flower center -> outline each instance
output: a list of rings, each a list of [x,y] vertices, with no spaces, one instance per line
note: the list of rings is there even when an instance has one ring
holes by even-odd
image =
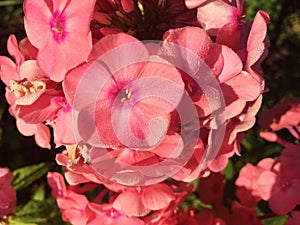
[[[132,92],[131,91],[127,89],[122,89],[120,95],[121,93],[121,101],[122,103],[128,100],[132,97]]]
[[[46,85],[44,82],[40,81],[30,81],[26,80],[20,81],[11,80],[10,83],[10,89],[11,93],[13,93],[17,99],[18,99],[29,94],[34,93],[45,90],[46,89]]]
[[[55,12],[50,22],[50,26],[53,36],[54,40],[59,43],[60,43],[65,40],[66,37],[68,33],[66,30],[66,19],[64,15],[59,13],[60,12]]]
[[[121,213],[113,208],[112,209],[106,212],[106,214],[108,217],[116,219],[117,218],[122,215],[120,214]]]

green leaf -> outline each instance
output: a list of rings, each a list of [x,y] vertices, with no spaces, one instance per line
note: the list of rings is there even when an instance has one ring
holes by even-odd
[[[14,5],[23,4],[23,0],[5,0],[7,1],[2,1],[0,2],[0,6],[7,6]]]
[[[18,169],[13,172],[14,178],[12,184],[17,191],[18,191],[27,187],[34,182],[45,175],[50,169],[53,165],[53,163],[42,163],[38,164],[24,167]]]
[[[234,172],[234,167],[232,162],[230,161],[232,160],[229,160],[226,167],[223,171],[225,175],[227,180],[229,180],[233,179],[235,171]]]
[[[29,223],[21,221],[18,219],[11,219],[9,222],[10,225],[39,225],[36,223]]]
[[[38,186],[32,198],[33,200],[40,201],[44,201],[45,199],[45,186],[44,184],[40,184],[42,185]]]
[[[288,218],[288,215],[283,216],[279,217],[278,217],[266,219],[262,221],[264,225],[284,225]]]
[[[61,218],[61,213],[57,206],[56,202],[54,198],[50,197],[42,201],[40,201],[33,199],[31,200],[16,212],[14,217],[10,218],[10,224],[17,225],[54,225],[52,224],[59,225],[63,225],[67,224],[63,222]],[[43,185],[42,185],[40,186],[39,186],[33,197],[34,198],[40,197],[40,194],[44,191],[43,189]]]

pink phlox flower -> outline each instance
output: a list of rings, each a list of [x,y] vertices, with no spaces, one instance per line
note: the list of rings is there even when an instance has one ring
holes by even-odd
[[[84,65],[70,72],[67,76],[64,87],[68,101],[73,105],[74,109],[79,112],[79,117],[87,112],[87,107],[91,107],[93,98],[87,96],[98,96],[95,108],[95,115],[96,129],[103,147],[116,148],[122,146],[126,146],[132,148],[139,148],[152,147],[161,142],[167,131],[170,121],[170,112],[174,110],[176,106],[179,102],[183,93],[183,83],[180,75],[176,68],[166,63],[154,62],[150,61],[149,55],[145,46],[138,40],[126,34],[118,34],[105,37],[99,41],[91,53],[90,61],[98,57],[106,64],[110,71],[95,62],[89,61],[90,65]],[[95,69],[100,73],[90,85],[88,89],[82,91],[82,99],[76,99],[76,106],[74,106],[74,100],[72,96],[79,84],[84,72],[86,68],[86,74]],[[163,95],[168,96],[174,105],[172,105],[162,98]],[[167,91],[162,84],[167,82],[170,88]],[[83,124],[79,123],[78,128],[87,126],[86,120]],[[127,52],[131,50],[136,53],[126,57]],[[174,88],[178,88],[177,92],[172,92],[172,83]],[[71,80],[71,76],[76,77],[75,81]],[[127,66],[123,68],[118,68],[123,64]],[[83,133],[81,138],[85,139]],[[118,52],[113,51],[118,48]],[[103,124],[105,120],[105,130]],[[153,123],[148,123],[153,120]]]
[[[236,181],[235,183],[237,187],[236,194],[242,204],[249,207],[253,207],[257,202],[261,200],[261,198],[258,192],[258,179],[263,172],[271,169],[275,163],[273,159],[269,158],[265,158],[256,165],[258,166],[254,166],[251,164],[246,164],[240,171],[239,176]]]
[[[296,206],[300,203],[300,197],[299,193],[300,183],[300,170],[298,161],[299,155],[299,146],[290,144],[283,150],[282,154],[279,159],[279,162],[275,165],[273,169],[265,172],[261,174],[258,180],[258,192],[262,198],[268,202],[271,209],[273,211],[279,215],[283,215],[288,213]]]
[[[3,216],[5,216],[13,211],[16,204],[16,192],[14,188],[12,187],[10,183],[11,183],[13,179],[13,175],[8,168],[3,167],[1,168],[0,169],[0,218]]]
[[[36,124],[41,123],[49,119],[58,108],[51,102],[52,97],[62,95],[56,88],[56,83],[49,80],[44,72],[40,68],[36,60],[26,60],[23,54],[20,50],[15,36],[11,35],[8,40],[7,45],[9,52],[14,59],[15,63],[7,57],[0,57],[1,80],[7,85],[6,97],[8,102],[13,108],[14,116],[23,120],[28,123]]]
[[[76,1],[66,0],[61,1],[55,0],[48,1],[42,0],[26,0],[24,3],[24,20],[25,28],[29,41],[39,50],[37,59],[40,66],[50,79],[58,82],[62,81],[67,71],[72,68],[85,61],[92,47],[92,43],[90,27],[90,23],[91,17],[95,3],[95,0],[91,1],[87,0],[81,1],[79,5]]]
[[[87,221],[87,225],[95,225],[99,224],[99,222],[104,225],[122,225],[126,224],[135,225],[144,225],[145,223],[141,220],[137,218],[133,217],[129,217],[125,215],[118,210],[113,207],[112,204],[101,204],[101,205],[93,203],[88,203],[86,211],[88,215],[89,213],[89,220]]]
[[[69,222],[75,225],[80,225],[85,224],[88,219],[88,215],[86,213],[86,207],[88,203],[88,199],[83,195],[77,194],[72,191],[67,189],[63,176],[61,174],[54,172],[49,172],[47,176],[48,182],[48,183],[52,189],[52,194],[53,196],[57,201],[58,206],[62,212],[62,217],[65,222]]]
[[[150,225],[168,225],[177,224],[179,220],[179,219],[182,215],[182,211],[178,208],[185,198],[194,191],[194,187],[193,185],[189,185],[183,182],[176,182],[172,181],[168,182],[169,181],[165,182],[172,188],[173,192],[174,192],[175,198],[167,207],[157,211],[155,211],[150,215],[144,218],[145,223]]]
[[[19,80],[10,80],[10,84],[9,87],[10,93],[14,95],[16,99],[14,103],[16,117],[20,118],[26,122],[34,124],[41,123],[51,118],[61,106],[56,105],[53,101],[53,98],[57,96],[61,96],[61,92],[56,89],[56,84],[48,80],[38,66],[36,60],[28,60],[23,63],[20,68],[20,76]]]
[[[65,222],[69,222],[75,225],[79,225],[86,224],[87,220],[88,220],[89,216],[86,212],[86,208],[88,204],[88,200],[86,196],[77,194],[72,192],[71,192],[64,198],[60,197],[56,198],[58,206],[62,212],[62,217]]]
[[[197,18],[203,28],[207,31],[209,35],[216,36],[218,32],[218,30],[228,24],[232,24],[238,26],[241,22],[244,9],[243,5],[243,1],[238,1],[238,6],[232,5],[227,1],[223,0],[218,0],[214,1],[198,1],[200,5],[195,4],[194,7],[198,7],[197,10]],[[192,2],[191,0],[186,2]]]
[[[128,216],[144,216],[151,212],[151,210],[160,210],[167,207],[175,198],[174,193],[171,188],[167,185],[163,183],[157,184],[135,188],[130,188],[125,190],[120,194],[118,196],[113,203],[113,207],[121,211]]]

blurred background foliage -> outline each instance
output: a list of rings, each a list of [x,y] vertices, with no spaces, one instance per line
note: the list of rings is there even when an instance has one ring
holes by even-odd
[[[247,6],[247,18],[252,20],[258,10],[263,10],[270,14],[271,20],[269,27],[269,35],[271,44],[269,54],[267,60],[263,63],[262,68],[266,84],[266,90],[264,97],[263,105],[258,116],[263,111],[286,98],[288,98],[300,96],[300,0],[270,0],[266,1],[258,0],[246,0]],[[12,170],[29,165],[32,165],[44,162],[54,162],[55,154],[62,149],[55,149],[53,145],[51,150],[40,149],[36,145],[33,137],[23,137],[17,130],[15,124],[15,120],[8,112],[8,106],[4,97],[5,91],[4,83],[0,83],[0,167],[7,166]],[[242,143],[242,157],[234,156],[230,161],[225,171],[228,181],[226,185],[226,194],[227,199],[234,200],[234,181],[238,174],[239,169],[248,162],[255,164],[264,157],[275,157],[279,155],[282,149],[279,145],[267,142],[261,139],[258,134],[260,129],[256,124],[255,127],[246,133]],[[6,47],[6,42],[9,35],[14,33],[19,41],[25,36],[23,20],[22,0],[0,0],[0,55],[8,55]],[[36,201],[43,199],[45,200],[45,176],[39,176],[34,183],[29,183],[21,193],[18,193],[18,205],[25,204],[30,198]],[[266,204],[262,204],[257,208],[258,212],[266,213],[270,212]],[[199,204],[195,196],[188,199],[190,204]],[[46,168],[54,170],[60,170],[53,164],[47,164]],[[40,213],[47,215],[52,217],[47,210]],[[265,224],[272,224],[272,221],[265,220]],[[48,199],[46,204],[51,204],[52,199]],[[52,224],[61,224],[60,220]],[[278,219],[275,224],[281,224]],[[44,211],[45,207],[39,209]],[[53,218],[58,215],[52,215]]]

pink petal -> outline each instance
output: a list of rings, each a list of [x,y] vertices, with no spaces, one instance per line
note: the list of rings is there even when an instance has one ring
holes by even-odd
[[[224,60],[223,68],[221,73],[218,77],[221,83],[224,83],[232,78],[237,75],[241,73],[243,66],[241,59],[239,57],[233,50],[226,46],[222,46],[222,53]]]
[[[16,108],[17,116],[24,120],[25,122],[30,123],[34,123],[36,124],[41,123],[52,118],[60,107],[62,106],[57,105],[57,104],[52,102],[51,99],[56,96],[60,96],[58,92],[54,90],[47,90],[41,94],[37,97],[32,94],[23,97],[17,100],[23,100],[18,102],[19,105],[16,105]]]
[[[64,93],[67,100],[72,106],[73,104],[74,98],[75,98],[78,86],[82,80],[83,76],[84,78],[85,73],[91,64],[92,63],[85,63],[73,69],[69,72],[67,74],[62,84]],[[90,93],[87,93],[87,96],[83,96],[84,100],[85,99],[92,94],[96,94],[97,92],[95,91],[98,91],[93,89],[93,90],[91,93],[89,88],[84,89],[86,90]],[[95,86],[90,86],[93,87]]]
[[[185,28],[171,29],[169,30],[164,34],[163,39],[165,41],[177,44],[182,47],[184,47],[190,50],[197,55],[202,59],[205,59],[209,51],[212,42],[210,38],[204,30],[200,28],[194,27],[183,27]]]
[[[207,1],[207,4],[204,4],[199,7],[198,6],[197,18],[200,23],[202,26],[208,33],[210,35],[216,36],[219,29],[225,25],[226,24],[231,22],[236,24],[237,20],[237,15],[239,14],[238,10],[234,7],[226,3],[225,1],[221,0],[217,0],[215,1]]]
[[[175,199],[175,198],[174,194],[171,188],[165,184],[160,183],[162,184],[157,184],[145,187],[142,188],[142,199],[143,205],[152,210],[159,210],[165,208],[169,205],[171,201]]]
[[[57,114],[57,117],[55,123],[53,127],[54,131],[54,141],[57,146],[59,146],[63,144],[66,145],[71,145],[76,143],[73,127],[72,122],[73,124],[72,110],[70,109],[66,109],[67,107],[71,108],[69,106],[61,108]]]
[[[299,191],[300,187],[300,179],[293,179],[295,180],[290,180],[289,179],[288,184],[280,182],[278,182],[276,186],[273,188],[271,196],[268,202],[270,207],[272,211],[279,215],[284,215],[288,213],[293,210],[296,206],[300,204],[300,195]]]
[[[243,70],[240,74],[232,78],[224,83],[227,85],[231,88],[233,89],[235,95],[242,100],[248,101],[252,101],[258,98],[261,94],[263,90],[263,88],[260,83],[255,79],[248,73],[244,71]],[[244,84],[247,84],[247,88],[245,88]]]
[[[38,124],[37,126],[36,124],[35,140],[38,146],[43,147],[41,148],[46,148],[50,149],[51,148],[50,141],[50,131],[48,127],[46,125],[42,124]]]
[[[7,42],[7,48],[9,53],[15,60],[17,67],[19,67],[24,61],[25,60],[23,54],[20,52],[17,40],[15,36],[16,35],[10,35]]]
[[[44,73],[38,65],[36,60],[27,60],[21,65],[20,70],[20,79],[27,79],[30,81],[42,80],[42,78],[46,78],[47,75]]]
[[[267,51],[267,24],[269,23],[270,19],[268,14],[261,10],[256,14],[256,15],[253,22],[249,35],[247,43],[247,52],[248,52],[246,64],[246,68],[247,68],[251,71],[252,71],[251,67],[256,63],[258,62],[258,63],[262,61],[266,56],[268,52]]]
[[[257,184],[258,182],[258,194],[266,201],[267,201],[271,198],[272,194],[272,190],[277,178],[275,173],[268,171],[264,171],[258,179]]]
[[[10,85],[10,80],[19,80],[20,78],[19,73],[18,75],[18,70],[17,66],[12,60],[7,57],[3,56],[0,56],[0,76],[2,81],[8,86]]]
[[[34,134],[36,131],[36,124],[29,124],[20,119],[17,119],[16,122],[17,127],[20,133],[25,136],[30,136],[34,135]]]
[[[134,1],[132,0],[121,0],[122,7],[126,13],[129,13],[133,11],[134,9]]]
[[[114,200],[113,207],[124,212],[125,215],[130,216],[144,216],[150,212],[151,210],[146,207],[142,202],[142,198],[138,192],[133,190],[129,190],[122,193]]]
[[[227,46],[236,52],[239,50],[240,39],[241,39],[243,28],[240,24],[236,23],[228,23],[219,29],[217,36],[216,43]]]
[[[185,4],[188,9],[192,9],[198,7],[202,4],[208,0],[185,0]]]
[[[162,142],[154,149],[150,151],[161,157],[168,158],[174,158],[178,157],[181,153],[183,149],[183,142],[180,135],[176,134],[172,135],[166,135]]]
[[[43,46],[44,47],[39,49],[39,53],[37,57],[38,63],[42,69],[46,72],[48,77],[52,80],[58,82],[62,81],[67,71],[66,65],[67,63],[66,55],[63,48],[62,47],[58,47],[57,43],[53,41],[49,41]]]
[[[26,0],[24,3],[24,15],[25,13],[24,22],[25,28],[28,38],[33,45],[39,49],[43,48],[48,42],[49,39],[52,38],[52,34],[50,29],[49,24],[51,17],[52,16],[49,8],[44,0]]]
[[[25,58],[26,59],[36,59],[38,51],[38,49],[33,46],[29,41],[28,38],[25,38],[21,40],[19,44],[20,51],[21,51]]]
[[[60,12],[64,11],[68,6],[67,4],[68,4],[72,3],[68,0],[51,0],[53,4],[53,9],[52,9],[53,11],[56,10]]]
[[[66,185],[65,184],[64,179],[62,175],[56,172],[48,172],[47,177],[47,181],[49,185],[52,189],[52,192],[51,192],[54,198],[57,198],[59,196],[63,197],[63,193],[67,191]]]

